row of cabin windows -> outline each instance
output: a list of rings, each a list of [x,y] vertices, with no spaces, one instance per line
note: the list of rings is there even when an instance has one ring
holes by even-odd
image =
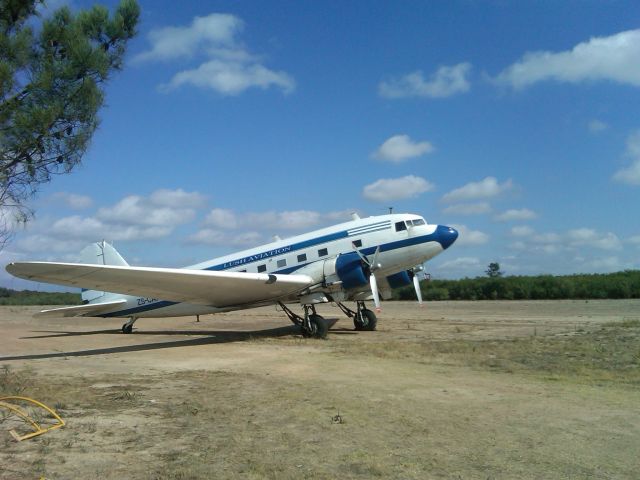
[[[297,259],[298,263],[307,262],[307,255],[308,254],[305,253],[297,255]],[[328,248],[323,248],[318,250],[318,257],[323,257],[328,255]],[[277,268],[282,268],[287,266],[287,262],[286,259],[281,259],[277,261]],[[257,272],[260,273],[266,272],[267,268],[266,264],[262,264],[257,266]],[[358,248],[362,246],[362,240],[356,240],[352,242],[354,246]],[[246,272],[246,270],[242,270],[242,272]]]

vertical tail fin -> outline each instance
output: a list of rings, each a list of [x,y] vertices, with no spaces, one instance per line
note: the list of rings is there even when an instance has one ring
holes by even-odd
[[[93,243],[83,249],[80,254],[80,263],[104,265],[128,266],[128,264],[112,245],[104,241]],[[81,295],[83,303],[90,303],[104,296],[105,292],[90,290],[83,290]]]

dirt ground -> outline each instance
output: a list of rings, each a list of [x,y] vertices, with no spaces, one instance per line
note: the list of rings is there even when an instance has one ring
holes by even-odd
[[[0,307],[0,396],[18,393],[46,402],[61,414],[67,426],[30,440],[16,443],[6,430],[17,422],[0,411],[0,479],[63,479],[338,478],[473,479],[640,478],[640,300],[617,301],[431,302],[421,309],[413,302],[385,302],[376,332],[355,332],[351,323],[336,307],[324,306],[318,310],[323,316],[340,318],[325,340],[304,339],[275,307],[196,318],[140,319],[132,335],[120,334],[121,319],[31,319],[32,307]]]

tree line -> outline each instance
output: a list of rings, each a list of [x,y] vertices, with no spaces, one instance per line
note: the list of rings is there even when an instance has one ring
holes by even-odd
[[[537,300],[560,299],[619,299],[640,298],[640,270],[627,270],[622,272],[606,274],[582,274],[562,276],[543,275],[535,276],[507,276],[466,278],[457,280],[433,280],[421,283],[423,299],[431,301],[446,300]],[[59,292],[17,291],[0,287],[0,305],[73,305],[81,303],[80,293]],[[393,300],[415,300],[415,292],[412,285],[393,290]]]
[[[59,292],[42,292],[26,290],[21,291],[17,291],[0,287],[0,305],[72,305],[81,303],[81,297],[79,293]]]
[[[502,276],[467,278],[456,280],[434,280],[420,283],[424,300],[536,300],[559,299],[617,299],[640,298],[640,270],[626,270],[626,271],[607,274],[578,274],[562,276],[543,275],[535,276]],[[412,285],[394,290],[393,300],[415,300],[415,292]]]

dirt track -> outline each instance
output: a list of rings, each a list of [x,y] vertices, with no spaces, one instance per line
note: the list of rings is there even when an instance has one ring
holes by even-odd
[[[0,363],[34,380],[25,392],[58,406],[68,426],[27,442],[16,443],[0,430],[0,478],[182,478],[637,478],[640,443],[640,392],[633,386],[490,368],[455,350],[477,341],[496,342],[514,338],[569,336],[598,329],[604,323],[639,320],[640,301],[576,302],[437,302],[420,309],[413,303],[386,303],[377,332],[354,332],[349,320],[342,316],[325,341],[302,339],[281,312],[268,308],[206,317],[140,320],[131,336],[118,332],[123,320],[83,319],[35,320],[30,317],[36,309],[9,307],[0,308]],[[341,317],[339,309],[327,307],[320,310],[326,317]]]

